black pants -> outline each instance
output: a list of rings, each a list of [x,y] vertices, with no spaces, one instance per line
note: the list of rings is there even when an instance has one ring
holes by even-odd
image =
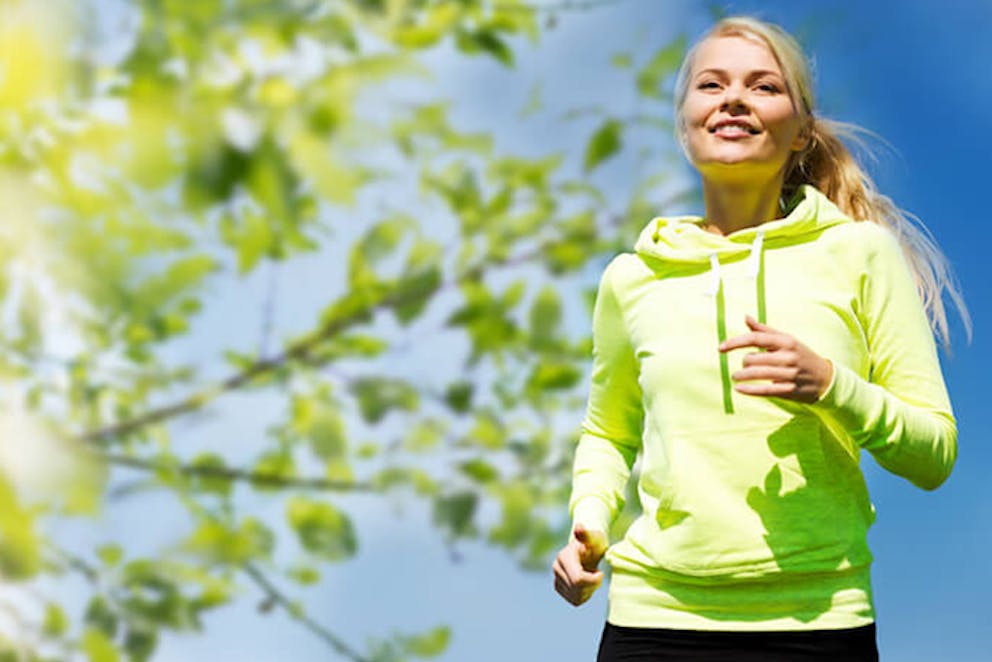
[[[597,662],[804,662],[808,661],[853,662],[878,662],[875,625],[838,630],[782,631],[748,632],[679,630],[614,626],[607,622],[603,630]]]

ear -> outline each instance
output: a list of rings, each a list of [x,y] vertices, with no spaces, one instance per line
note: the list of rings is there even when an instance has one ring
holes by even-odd
[[[814,126],[813,120],[811,117],[797,134],[791,145],[791,150],[797,152],[805,150],[810,144],[813,138]]]

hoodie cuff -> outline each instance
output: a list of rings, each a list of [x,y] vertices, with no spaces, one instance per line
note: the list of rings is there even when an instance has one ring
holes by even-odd
[[[866,393],[862,387],[863,380],[851,369],[831,359],[833,370],[831,382],[820,398],[811,405],[816,413],[849,432],[862,430],[874,404],[870,399],[870,393]],[[861,435],[853,435],[857,438]]]
[[[582,524],[588,531],[600,531],[608,535],[612,518],[610,509],[605,502],[594,496],[585,496],[574,505],[573,514],[572,530],[578,524]]]

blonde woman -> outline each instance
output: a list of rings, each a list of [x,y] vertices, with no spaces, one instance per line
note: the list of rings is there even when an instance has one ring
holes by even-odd
[[[608,614],[600,645],[599,662],[626,660],[878,660],[866,533],[875,516],[858,459],[866,449],[881,466],[930,491],[947,479],[956,458],[956,426],[938,361],[933,331],[948,339],[941,294],[948,291],[968,324],[966,312],[939,249],[875,188],[837,136],[847,127],[815,116],[808,63],[795,41],[778,27],[745,16],[723,19],[689,51],[676,84],[677,132],[688,158],[701,175],[706,216],[651,219],[633,252],[615,257],[602,276],[594,314],[594,358],[590,396],[575,459],[570,507],[574,533],[554,562],[555,589],[573,605],[585,602],[603,581],[599,564],[604,555],[612,569]],[[642,459],[637,487],[643,511],[622,539],[611,545],[607,534],[624,501],[625,485],[638,455]]]

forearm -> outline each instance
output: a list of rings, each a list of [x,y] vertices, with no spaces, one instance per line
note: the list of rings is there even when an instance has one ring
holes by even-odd
[[[812,407],[831,427],[841,429],[851,437],[857,445],[869,451],[882,467],[909,480],[923,489],[935,489],[947,479],[955,462],[957,451],[957,428],[942,383],[929,385],[916,403],[901,399],[881,386],[864,380],[848,368],[835,363],[833,380],[827,390]]]
[[[568,507],[574,524],[581,524],[590,530],[597,530],[608,534],[610,526],[624,505],[626,487],[637,452],[637,448],[608,440],[584,431],[577,446],[573,468],[572,493]]]

